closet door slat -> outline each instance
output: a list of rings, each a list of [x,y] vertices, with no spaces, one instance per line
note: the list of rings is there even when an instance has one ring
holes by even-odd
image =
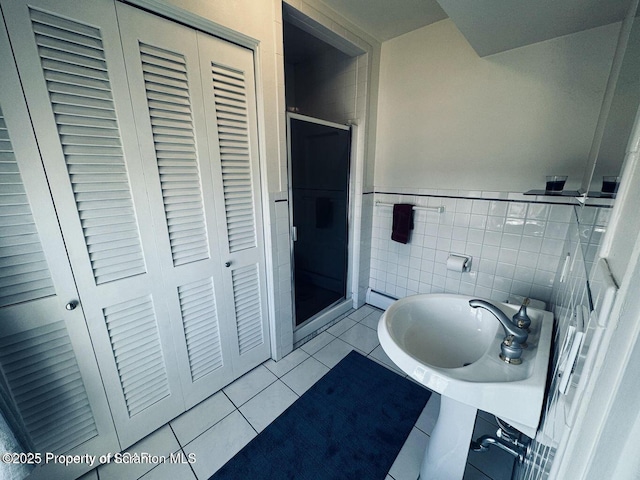
[[[230,253],[256,247],[256,226],[254,214],[253,181],[251,167],[251,160],[248,141],[249,131],[244,74],[229,67],[211,63],[211,77],[216,113],[226,216]],[[225,134],[224,128],[231,121],[238,134],[238,138],[232,138]],[[239,216],[239,210],[243,210],[243,215]],[[241,202],[237,201],[239,196]]]
[[[104,317],[109,333],[113,351],[129,413],[132,417],[148,408],[152,405],[170,394],[163,352],[157,332],[158,328],[155,319],[155,314],[152,300],[147,296],[104,309]],[[139,367],[143,358],[150,362],[143,370]]]
[[[98,434],[85,388],[65,326],[63,321],[55,321],[50,324],[0,338],[0,362],[8,383],[28,432],[38,451],[62,453],[89,440]],[[38,372],[38,376],[30,375],[24,370],[32,370]],[[60,435],[60,430],[67,430],[67,435]]]
[[[195,135],[192,116],[186,62],[182,54],[140,42],[140,55],[151,124],[155,151],[159,164],[168,156],[174,160],[174,165],[165,163],[160,168],[160,180],[165,210],[165,219],[170,232],[170,244],[174,266],[190,263],[209,258],[207,231],[204,216]],[[180,216],[171,215],[171,210],[182,203],[187,203],[191,206],[186,220],[182,211]],[[173,117],[174,123],[170,126],[170,112],[180,112],[184,115],[181,119]],[[177,241],[181,232],[189,233],[189,242]]]
[[[40,242],[28,199],[22,181],[1,106],[0,107],[0,151],[4,154],[0,159],[0,236],[0,307],[38,299],[56,294]]]
[[[195,282],[178,287],[178,291],[186,339],[192,378],[194,381],[224,366],[213,283],[210,278],[202,281]]]
[[[126,238],[138,238],[138,247],[135,253],[129,253],[126,261],[113,256],[101,258],[99,254],[92,255],[92,266],[96,284],[102,284],[145,273],[146,268],[135,217],[128,174],[123,152],[100,31],[90,26],[35,9],[29,8],[31,20],[53,111],[66,112],[55,117],[59,135],[81,219],[95,218],[103,212],[108,215],[108,208],[116,208],[124,214],[118,229]],[[95,246],[113,241],[108,233],[90,232],[83,223],[86,247],[95,250]],[[91,191],[103,210],[95,210],[91,216],[84,215],[91,206],[78,200],[78,196]],[[84,122],[96,109],[112,113],[110,123]],[[120,201],[115,203],[108,192],[120,191]],[[120,175],[107,175],[112,170],[117,170]],[[65,64],[70,66],[64,70],[58,67]],[[93,80],[96,76],[101,77],[99,81]],[[48,62],[57,62],[54,67]]]

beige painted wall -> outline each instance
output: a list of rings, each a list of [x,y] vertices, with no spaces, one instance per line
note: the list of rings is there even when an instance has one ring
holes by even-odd
[[[522,192],[534,188],[544,188],[545,174],[567,174],[570,178],[566,188],[577,188],[582,178],[617,40],[619,24],[601,27],[482,58],[477,55],[451,21],[447,19],[388,41],[382,44],[375,170],[375,187],[457,189]]]

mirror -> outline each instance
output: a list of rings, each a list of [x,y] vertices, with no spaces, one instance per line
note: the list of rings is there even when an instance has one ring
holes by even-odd
[[[617,189],[616,179],[619,179],[628,141],[640,101],[640,22],[636,12],[630,12],[627,19],[623,22],[608,84],[593,142],[588,163],[582,183],[581,192],[586,193],[588,197],[613,198]]]
[[[582,182],[581,193],[593,200],[576,207],[579,241],[585,265],[587,278],[596,259],[600,244],[606,230],[611,209],[612,200],[615,196],[629,140],[640,102],[640,20],[637,16],[637,2],[633,2],[630,11],[622,25],[618,43],[593,142],[588,164]]]

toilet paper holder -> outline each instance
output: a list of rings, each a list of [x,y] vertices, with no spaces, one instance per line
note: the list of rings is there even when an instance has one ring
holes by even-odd
[[[460,272],[468,272],[471,270],[472,256],[454,253],[450,253],[447,262],[447,269],[450,270]]]

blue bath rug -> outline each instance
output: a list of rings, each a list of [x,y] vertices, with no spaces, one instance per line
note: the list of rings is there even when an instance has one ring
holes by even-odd
[[[388,472],[430,396],[429,391],[353,351],[352,351],[218,471],[210,480],[281,480],[335,480],[339,479],[384,480]]]

